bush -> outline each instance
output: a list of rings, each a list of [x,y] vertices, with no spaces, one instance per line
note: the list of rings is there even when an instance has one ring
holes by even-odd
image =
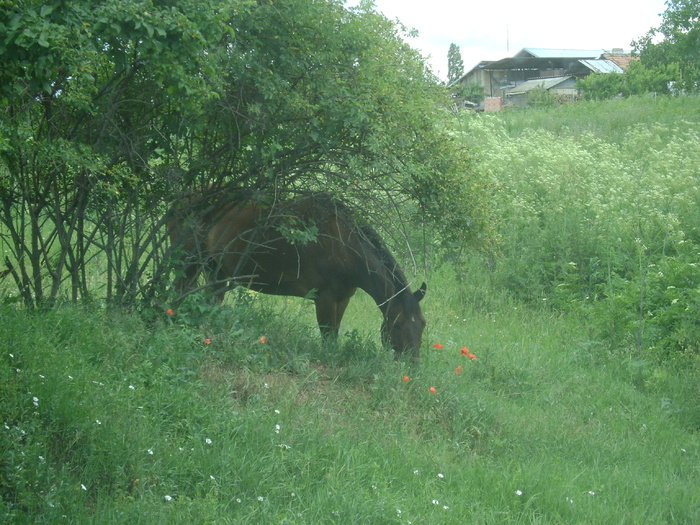
[[[527,102],[528,107],[539,108],[545,108],[557,105],[558,100],[556,95],[552,93],[542,86],[540,86],[528,93]]]

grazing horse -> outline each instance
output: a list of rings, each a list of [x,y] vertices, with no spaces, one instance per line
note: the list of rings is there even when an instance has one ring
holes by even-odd
[[[403,272],[374,229],[354,219],[348,208],[325,194],[313,194],[270,206],[262,201],[250,200],[234,203],[207,205],[206,201],[190,201],[173,210],[169,226],[173,246],[181,246],[186,252],[184,274],[175,284],[179,292],[183,293],[193,288],[200,273],[204,272],[215,295],[221,300],[226,290],[237,284],[262,293],[311,298],[315,303],[318,324],[323,338],[337,338],[340,324],[349,300],[359,287],[371,296],[383,314],[382,339],[392,345],[397,357],[404,351],[411,352],[413,360],[418,360],[425,321],[419,303],[426,291],[425,283],[413,294]]]

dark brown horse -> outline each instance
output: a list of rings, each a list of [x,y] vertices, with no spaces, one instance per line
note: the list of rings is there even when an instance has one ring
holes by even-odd
[[[425,283],[413,294],[403,272],[378,235],[372,228],[355,220],[348,208],[323,194],[315,194],[272,206],[252,200],[236,204],[218,204],[198,213],[190,211],[198,207],[196,201],[190,201],[184,214],[181,206],[169,224],[172,244],[182,246],[186,253],[184,274],[175,285],[181,293],[193,288],[200,273],[205,273],[214,293],[222,298],[226,290],[236,285],[269,294],[312,298],[315,303],[318,324],[324,338],[337,338],[340,324],[349,300],[359,287],[372,297],[383,314],[382,334],[384,340],[390,343],[397,355],[409,350],[417,361],[425,322],[419,304],[425,293]]]

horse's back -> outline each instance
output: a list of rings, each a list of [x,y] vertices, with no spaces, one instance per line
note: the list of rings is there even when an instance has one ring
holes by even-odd
[[[359,251],[353,240],[353,228],[329,208],[310,201],[294,201],[274,209],[252,201],[243,204],[223,206],[212,216],[213,222],[206,238],[207,251],[213,255],[219,270],[219,278],[238,278],[241,284],[255,290],[271,294],[305,296],[313,290],[333,289],[339,295],[350,295],[354,289],[352,274],[356,269]],[[304,242],[287,238],[284,233],[290,224],[298,228],[314,228],[315,239]]]

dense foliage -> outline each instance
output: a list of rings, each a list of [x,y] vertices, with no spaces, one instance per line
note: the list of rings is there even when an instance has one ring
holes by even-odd
[[[502,243],[502,256],[488,261],[489,277],[496,286],[503,286],[519,297],[585,313],[601,341],[618,348],[631,348],[661,357],[700,354],[700,322],[696,314],[700,305],[700,174],[697,168],[700,164],[700,101],[697,97],[663,98],[647,97],[600,103],[490,116],[465,116],[459,121],[466,138],[477,151],[484,175],[491,178],[495,191],[493,197]]]
[[[640,55],[642,64],[651,71],[668,71],[667,79],[675,90],[698,91],[700,79],[700,0],[667,0],[666,9],[662,16],[662,22],[658,28],[652,28],[647,34],[634,44]]]
[[[640,61],[633,61],[624,73],[593,73],[584,78],[577,81],[577,88],[583,91],[583,98],[587,100],[601,100],[650,93],[667,95],[668,94],[678,94],[678,86],[674,79],[679,78],[679,69],[676,63],[664,63],[650,66]]]
[[[337,0],[286,0],[282,2],[235,0],[182,1],[128,0],[45,2],[30,0],[3,4],[0,13],[0,203],[1,235],[9,252],[4,261],[25,305],[50,304],[62,296],[73,300],[95,296],[129,302],[159,293],[168,264],[162,220],[167,203],[196,188],[222,188],[230,195],[243,189],[268,194],[321,189],[361,203],[377,223],[387,226],[405,203],[452,238],[473,239],[483,228],[482,203],[468,157],[445,132],[442,122],[446,96],[418,53],[405,44],[403,28],[376,13],[371,2],[349,11]],[[442,207],[446,194],[461,206],[461,213],[444,213]],[[96,290],[94,277],[104,272],[106,284]]]

